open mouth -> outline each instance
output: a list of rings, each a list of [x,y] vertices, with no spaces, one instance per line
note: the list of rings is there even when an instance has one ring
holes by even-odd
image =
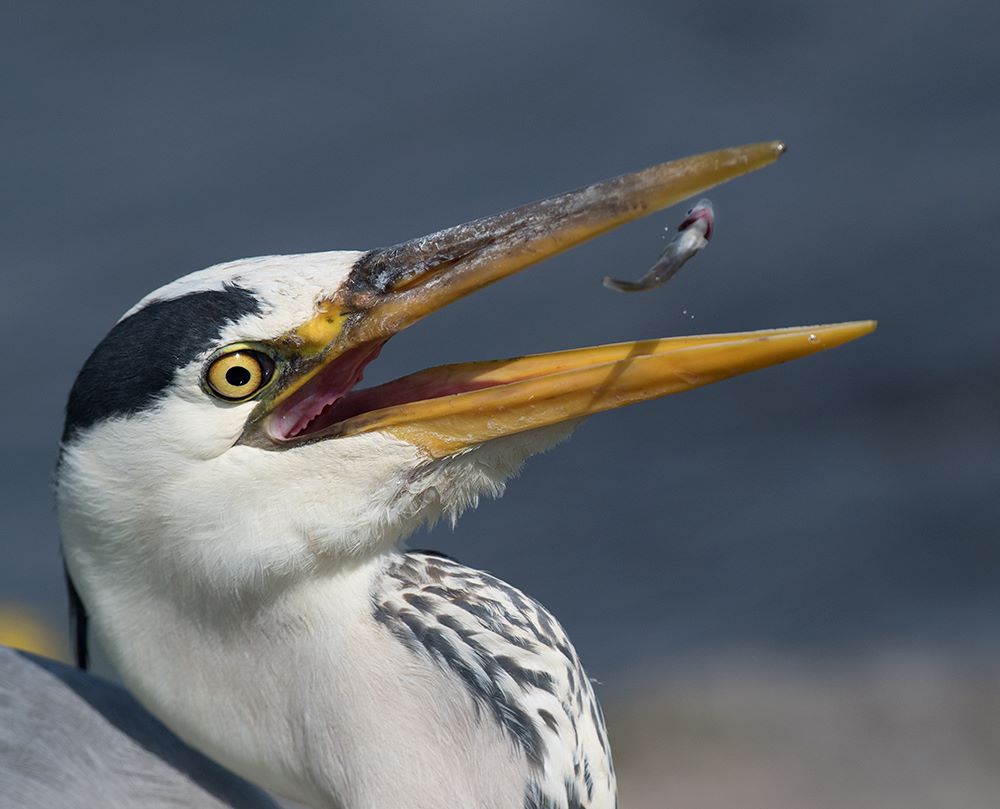
[[[445,365],[426,369],[371,388],[342,387],[345,378],[360,383],[364,366],[375,359],[382,344],[362,352],[363,360],[346,356],[333,361],[275,410],[268,429],[274,441],[299,443],[381,430],[419,445],[438,457],[505,435],[531,430],[641,401],[672,394],[832,348],[871,332],[876,325],[872,320],[846,323],[618,343],[514,358]]]
[[[725,181],[773,162],[785,151],[782,143],[769,142],[713,152],[666,163],[361,256],[338,291],[319,304],[314,317],[286,336],[296,349],[294,368],[250,417],[242,442],[273,449],[376,431],[419,446],[431,457],[443,457],[499,437],[528,431],[636,402],[664,396],[831,348],[873,331],[874,321],[713,335],[645,340],[505,359],[453,364],[426,369],[371,388],[359,388],[364,372],[388,340],[414,322],[483,287],[625,223],[695,195]]]
[[[366,367],[377,358],[387,339],[370,345],[361,346],[337,357],[278,407],[268,421],[268,432],[278,442],[330,437],[339,432],[336,426],[359,415],[412,402],[436,399],[494,386],[502,382],[474,378],[462,371],[462,365],[445,366],[419,371],[377,386],[358,389]]]
[[[386,341],[382,340],[352,348],[336,357],[290,396],[280,403],[268,421],[268,431],[273,439],[285,441],[299,438],[319,432],[342,419],[340,414],[346,399],[362,380],[365,368],[377,357]]]

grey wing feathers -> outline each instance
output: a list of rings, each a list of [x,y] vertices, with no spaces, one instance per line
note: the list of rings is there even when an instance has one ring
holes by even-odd
[[[183,744],[121,688],[79,670],[0,646],[0,806],[33,809],[136,806],[144,809],[241,807],[245,809],[279,809],[269,796]]]

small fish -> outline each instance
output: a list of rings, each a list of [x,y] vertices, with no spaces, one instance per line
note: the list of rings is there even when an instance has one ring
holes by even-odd
[[[602,280],[605,287],[623,292],[645,291],[663,285],[673,277],[687,261],[707,246],[714,227],[714,212],[712,204],[708,199],[702,199],[689,211],[687,216],[679,226],[677,235],[670,241],[652,268],[639,281],[622,281],[607,276]]]

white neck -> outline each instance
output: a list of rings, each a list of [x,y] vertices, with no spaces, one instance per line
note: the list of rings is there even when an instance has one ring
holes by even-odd
[[[129,689],[181,738],[239,774],[282,795],[315,807],[404,806],[432,809],[439,806],[443,785],[460,796],[456,805],[473,805],[485,795],[494,796],[496,809],[523,801],[524,763],[500,728],[481,724],[471,698],[453,674],[408,649],[372,618],[372,597],[391,552],[368,562],[300,581],[236,620],[224,613],[203,613],[203,621],[192,622],[190,605],[178,605],[171,599],[139,610],[130,602],[135,596],[119,588],[95,623],[96,632]]]
[[[335,712],[328,703],[337,697],[339,684],[333,681],[337,659],[359,654],[358,641],[372,623],[370,591],[384,560],[376,560],[290,583],[265,601],[233,603],[228,611],[216,599],[210,604],[183,603],[162,593],[149,604],[149,594],[108,582],[100,583],[103,607],[93,617],[94,638],[105,650],[127,687],[180,737],[224,765],[266,787],[305,803],[325,805],[319,797],[328,794],[328,785],[314,783],[331,777],[323,768],[316,773],[310,765],[309,714],[325,718],[327,735]]]

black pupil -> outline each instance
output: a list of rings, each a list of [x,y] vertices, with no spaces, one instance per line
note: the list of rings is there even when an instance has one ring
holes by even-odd
[[[246,367],[240,366],[234,366],[227,370],[225,376],[227,383],[235,387],[243,386],[247,384],[251,381],[252,375],[250,371]]]

